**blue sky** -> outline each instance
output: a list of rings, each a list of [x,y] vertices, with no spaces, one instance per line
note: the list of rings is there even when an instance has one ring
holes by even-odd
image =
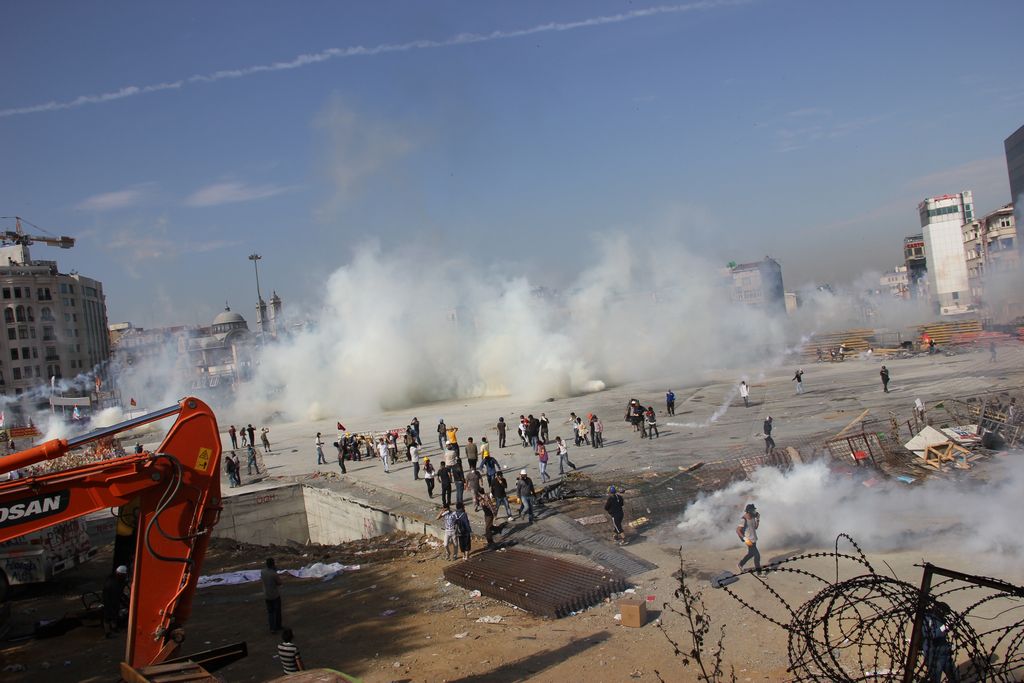
[[[664,229],[680,234],[717,264],[774,255],[783,265],[787,288],[817,280],[847,282],[865,270],[884,270],[901,260],[901,238],[917,229],[916,203],[926,196],[971,188],[982,212],[1010,201],[1002,141],[1024,122],[1024,83],[1018,46],[1024,2],[874,2],[756,0],[655,5],[636,2],[302,2],[69,2],[0,4],[0,216],[21,215],[51,232],[80,238],[71,252],[36,246],[33,253],[105,282],[110,320],[149,326],[208,321],[226,300],[250,319],[255,297],[250,252],[262,253],[261,283],[292,304],[315,302],[323,280],[369,238],[383,246],[417,245],[491,266],[496,276],[523,273],[539,284],[563,286],[587,263],[596,234],[635,231],[638,248],[655,248]],[[396,262],[394,267],[430,267],[428,257],[417,263]]]

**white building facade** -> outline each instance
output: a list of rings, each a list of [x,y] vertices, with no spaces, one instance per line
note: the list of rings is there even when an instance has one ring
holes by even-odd
[[[963,232],[961,226],[974,218],[973,196],[969,190],[960,193],[929,198],[921,202],[918,207],[924,242],[927,267],[927,278],[932,301],[941,315],[955,315],[968,312],[973,302],[971,295],[964,246]]]

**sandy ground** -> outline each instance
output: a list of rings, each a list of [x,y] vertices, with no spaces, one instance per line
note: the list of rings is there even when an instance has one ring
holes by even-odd
[[[656,680],[656,669],[668,681],[695,680],[692,669],[684,668],[655,622],[664,602],[673,600],[681,541],[669,523],[638,538],[627,549],[658,566],[635,580],[638,595],[652,596],[652,622],[640,630],[623,628],[615,621],[616,605],[608,603],[557,621],[540,619],[445,584],[441,552],[417,541],[357,542],[348,546],[276,552],[281,567],[296,567],[319,559],[362,562],[363,568],[325,583],[292,581],[284,589],[285,622],[296,629],[298,642],[308,663],[336,668],[369,681],[548,681],[584,678],[595,681]],[[440,416],[460,427],[460,437],[486,435],[497,446],[493,425],[500,414],[513,423],[520,413],[545,411],[552,420],[552,436],[568,434],[564,424],[570,410],[599,413],[605,421],[607,449],[573,449],[572,458],[589,473],[673,472],[694,462],[763,452],[760,424],[767,413],[775,417],[778,446],[836,433],[865,409],[882,418],[891,410],[907,417],[917,396],[931,405],[946,398],[1021,387],[1024,347],[1001,348],[998,364],[989,364],[987,352],[890,361],[892,394],[882,393],[877,359],[805,366],[806,393],[795,396],[789,367],[746,372],[753,389],[750,409],[734,397],[727,412],[713,424],[704,424],[732,393],[738,373],[710,372],[698,384],[665,380],[613,388],[589,396],[528,404],[506,397],[447,402],[363,419],[338,416],[314,422],[270,424],[274,451],[265,458],[271,477],[247,484],[240,491],[275,485],[275,479],[316,471],[312,442],[317,430],[333,441],[337,418],[353,430],[377,430],[404,425],[414,414],[420,416],[428,456],[438,453],[433,428]],[[197,598],[186,650],[200,650],[244,639],[249,643],[250,656],[222,672],[227,680],[269,680],[279,674],[258,585],[203,589]],[[24,664],[26,672],[4,674],[4,680],[110,680],[122,653],[119,641],[104,640],[98,627],[83,626],[59,638],[8,643],[0,651],[0,666]],[[735,668],[738,681],[786,680],[786,636],[718,590],[707,588],[704,597],[714,625],[726,624],[726,662]],[[100,587],[105,561],[101,559],[68,575],[49,588],[21,592],[14,604],[16,631],[29,629],[33,621],[80,610],[80,593]],[[928,547],[883,554],[867,548],[873,562],[916,584],[921,558],[970,571],[973,561],[953,549]],[[661,416],[662,439],[642,442],[621,419],[624,404],[633,395],[663,411],[663,392],[670,387],[677,393],[677,417]],[[735,565],[739,551],[689,544],[683,548],[684,568],[700,588],[710,576]],[[426,499],[426,490],[404,463],[388,476],[375,461],[351,466],[349,477]],[[258,567],[268,550],[217,544],[203,573]],[[536,461],[510,432],[509,448],[491,450],[507,470],[528,467],[537,480]],[[778,603],[746,577],[735,589],[761,610],[771,611]],[[779,578],[781,592],[797,604],[815,592],[798,577]],[[765,560],[822,548],[762,548]],[[663,613],[666,630],[677,639],[685,635],[678,617]],[[502,615],[501,624],[477,623],[484,616]],[[1017,568],[1007,580],[1024,581],[1024,568]],[[223,430],[233,418],[225,415]]]

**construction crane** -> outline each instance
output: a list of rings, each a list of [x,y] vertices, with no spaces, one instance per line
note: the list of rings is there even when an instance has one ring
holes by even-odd
[[[0,240],[12,245],[28,246],[36,242],[58,247],[64,249],[72,248],[75,243],[75,238],[67,236],[35,235],[30,235],[23,232],[21,224],[23,221],[34,228],[41,231],[43,229],[20,217],[14,215],[15,225],[15,231],[8,230],[0,232]],[[0,217],[8,220],[13,217]]]

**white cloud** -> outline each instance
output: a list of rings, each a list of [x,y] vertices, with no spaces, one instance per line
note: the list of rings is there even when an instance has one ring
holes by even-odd
[[[91,196],[78,203],[75,208],[79,210],[99,212],[116,210],[138,205],[142,203],[153,193],[154,183],[143,183],[120,190],[102,193]]]
[[[203,187],[191,195],[185,200],[185,205],[193,207],[206,207],[232,203],[252,201],[272,197],[288,191],[293,188],[271,184],[265,185],[249,185],[236,181],[226,181]]]

